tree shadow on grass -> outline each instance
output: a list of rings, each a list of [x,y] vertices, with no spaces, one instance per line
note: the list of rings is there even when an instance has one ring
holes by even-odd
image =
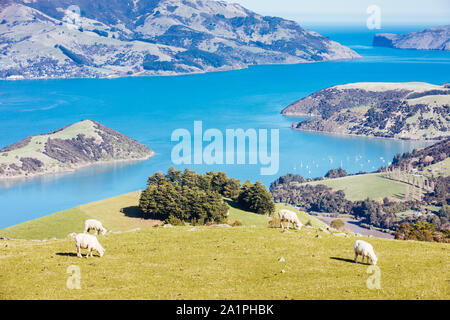
[[[128,206],[130,207],[125,207],[120,210],[125,216],[132,218],[148,219],[142,211],[138,206]]]
[[[245,211],[246,210],[237,204],[237,203],[230,199],[223,199],[226,204],[233,208]]]
[[[150,217],[150,215],[144,213],[139,207],[140,206],[128,206],[130,207],[125,207],[121,209],[120,208],[120,212],[124,214],[127,217],[135,219],[138,219],[150,226],[161,225],[163,224],[163,220],[162,218],[158,219],[154,217]]]
[[[394,194],[393,197],[397,198],[399,200],[404,200],[405,198],[405,194],[403,193],[404,194],[400,193],[396,193],[398,194]]]

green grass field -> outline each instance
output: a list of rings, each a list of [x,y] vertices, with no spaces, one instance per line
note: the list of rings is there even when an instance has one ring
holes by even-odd
[[[305,213],[297,213],[304,224],[309,220],[314,227],[282,233],[280,229],[268,228],[268,217],[247,212],[231,206],[229,221],[240,220],[244,226],[231,228],[216,228],[200,226],[171,227],[173,228],[151,227],[149,221],[134,216],[139,193],[135,192],[71,209],[0,231],[0,235],[31,239],[48,239],[53,235],[62,239],[49,241],[15,240],[0,240],[0,299],[446,299],[450,298],[448,284],[449,244],[364,238],[374,245],[381,274],[381,290],[371,290],[366,287],[368,265],[353,263],[353,245],[355,237],[338,237],[317,230],[323,223]],[[81,232],[86,217],[98,218],[113,231],[126,231],[140,226],[140,231],[109,234],[98,237],[106,252],[103,257],[77,258],[74,241],[66,237],[71,231]],[[81,290],[70,290],[65,286],[68,278],[67,268],[72,265],[79,266],[81,273]],[[119,211],[125,207],[128,217]],[[286,262],[277,262],[281,256]]]
[[[379,173],[375,173],[371,174],[357,175],[333,179],[329,179],[308,183],[313,185],[322,184],[326,185],[336,190],[344,190],[347,199],[353,201],[364,200],[369,197],[374,200],[380,200],[385,197],[389,197],[395,199],[402,200],[404,196],[407,185],[401,182],[389,180],[385,178]]]
[[[246,227],[224,228],[196,227],[196,231],[189,231],[191,227],[163,228],[159,227],[133,232],[100,236],[99,240],[107,251],[103,257],[77,258],[73,240],[65,239],[41,243],[30,241],[7,241],[8,247],[0,246],[0,299],[446,299],[450,298],[448,284],[449,246],[445,244],[375,239],[369,239],[378,255],[381,274],[381,290],[369,290],[366,286],[368,265],[352,263],[354,238],[341,238],[322,233],[320,238],[315,237],[318,231],[311,229],[281,233],[279,229],[272,229],[265,227]],[[81,290],[70,290],[65,286],[69,276],[66,272],[70,265],[80,266],[81,274]],[[277,262],[281,256],[286,262]]]

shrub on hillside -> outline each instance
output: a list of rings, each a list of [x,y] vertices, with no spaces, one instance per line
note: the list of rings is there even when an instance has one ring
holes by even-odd
[[[328,171],[325,175],[325,177],[331,179],[336,178],[343,177],[347,176],[347,171],[341,168],[336,168],[338,169],[332,169]]]
[[[343,220],[339,219],[336,219],[332,220],[332,221],[330,225],[331,227],[336,229],[338,230],[342,229],[345,225],[345,222]]]
[[[242,226],[242,222],[239,220],[235,220],[231,223],[229,224],[233,227],[235,227]]]
[[[436,231],[436,227],[434,224],[424,221],[419,221],[413,224],[407,223],[402,223],[397,229],[395,233],[395,239],[402,240],[412,240],[434,242],[443,242],[450,243],[450,233],[448,229],[444,229],[440,231]]]
[[[183,226],[185,225],[184,221],[180,220],[180,219],[173,216],[168,216],[170,217],[166,219],[166,223],[174,226]]]

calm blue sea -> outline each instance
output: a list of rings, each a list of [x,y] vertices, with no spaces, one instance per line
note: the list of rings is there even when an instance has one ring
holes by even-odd
[[[5,227],[85,203],[121,194],[145,187],[147,177],[159,170],[164,171],[171,166],[171,149],[175,144],[170,141],[172,130],[184,128],[192,132],[194,120],[203,120],[203,128],[232,129],[264,128],[280,130],[280,170],[275,176],[260,176],[260,165],[239,165],[217,166],[191,165],[190,168],[202,172],[210,170],[222,170],[241,180],[261,181],[267,185],[280,175],[290,172],[312,177],[323,175],[327,170],[341,166],[349,172],[372,171],[387,163],[397,153],[424,146],[424,143],[353,137],[347,137],[294,131],[289,128],[294,119],[281,116],[280,111],[294,101],[323,88],[344,83],[363,81],[419,81],[441,84],[450,80],[450,53],[391,49],[371,47],[373,32],[363,29],[342,29],[318,28],[318,32],[351,47],[363,56],[361,60],[310,64],[258,66],[244,70],[186,76],[107,79],[42,80],[36,81],[0,81],[0,148],[11,144],[28,136],[48,132],[83,119],[94,119],[143,143],[155,150],[156,156],[144,162],[96,166],[83,169],[74,173],[48,176],[27,180],[12,180],[0,182],[0,228]],[[412,30],[398,29],[381,31],[407,32]]]

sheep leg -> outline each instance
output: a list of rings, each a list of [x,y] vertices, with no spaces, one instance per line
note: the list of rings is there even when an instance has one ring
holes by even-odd
[[[362,262],[361,260],[362,264],[364,264],[364,260],[365,256],[363,254],[362,257]]]
[[[355,252],[355,257],[354,262],[357,263],[358,254],[356,253]]]
[[[77,246],[77,257],[81,257],[80,258],[82,257],[81,253],[80,246]]]

